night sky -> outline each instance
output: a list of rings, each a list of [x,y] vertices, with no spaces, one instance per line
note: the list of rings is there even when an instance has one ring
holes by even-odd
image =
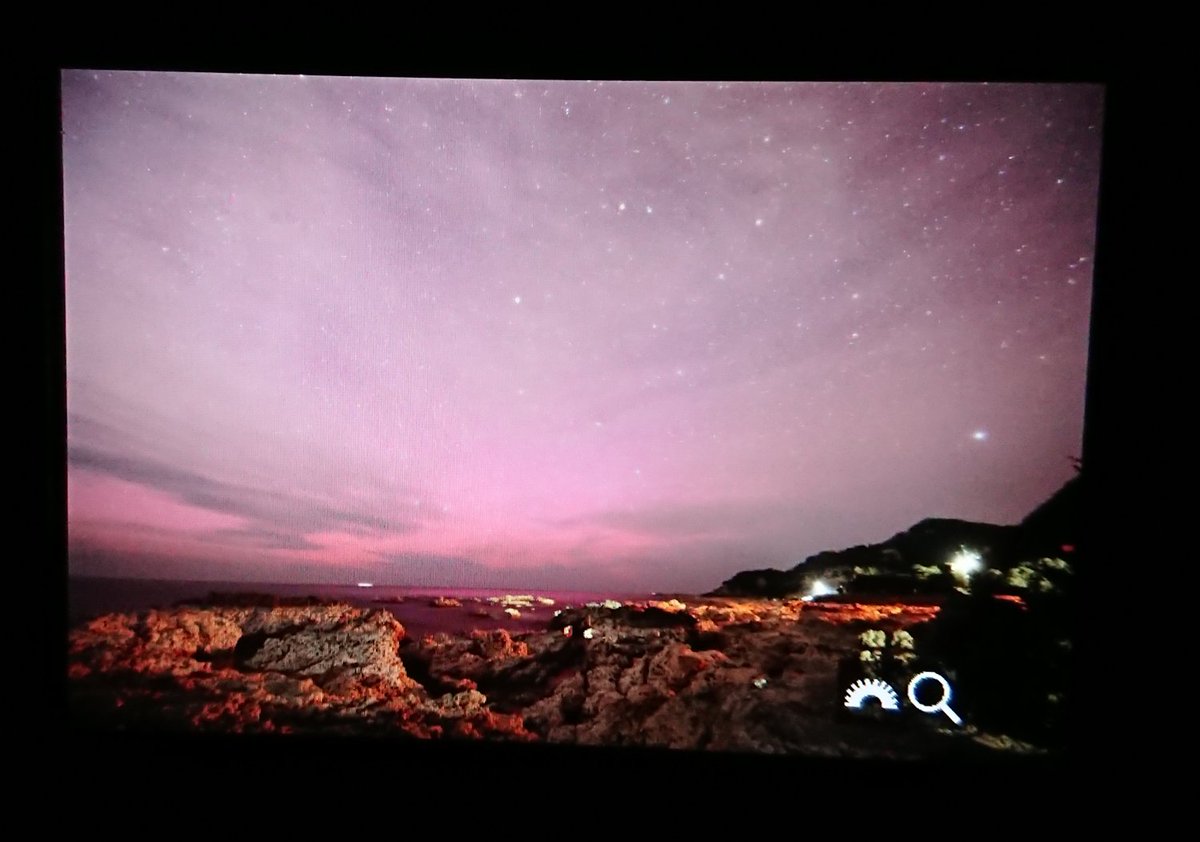
[[[68,71],[63,76],[70,569],[74,575],[631,590],[705,591],[745,567],[791,567],[813,552],[883,540],[928,516],[1015,523],[1069,479],[1080,451],[1104,92],[1097,86],[449,81]]]

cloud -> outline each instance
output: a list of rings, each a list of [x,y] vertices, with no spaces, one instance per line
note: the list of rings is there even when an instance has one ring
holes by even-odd
[[[424,554],[397,553],[385,555],[378,568],[381,578],[398,581],[405,585],[439,587],[588,590],[619,585],[620,580],[613,572],[598,565],[585,567],[548,563],[507,567],[490,566],[465,557]]]
[[[420,524],[419,520],[380,516],[346,507],[333,506],[304,497],[238,483],[215,480],[202,474],[145,458],[114,454],[84,446],[72,445],[68,448],[69,468],[90,470],[154,488],[175,496],[184,502],[205,509],[240,516],[259,525],[245,531],[245,535],[266,541],[273,535],[275,543],[298,547],[306,533],[349,531],[363,528],[400,534],[416,530]]]
[[[169,551],[117,549],[72,539],[68,552],[68,567],[71,576],[89,576],[146,579],[245,582],[274,582],[319,583],[330,581],[328,566],[317,563],[299,563],[293,560],[274,559],[256,554],[252,557],[231,553],[215,558],[208,555],[176,550]]]
[[[206,533],[203,537],[260,549],[281,550],[320,550],[320,545],[312,543],[303,536],[270,529],[258,528],[245,528],[243,529],[220,529]]]
[[[594,512],[555,521],[553,525],[566,527],[591,526],[639,534],[649,537],[680,539],[743,533],[749,530],[779,527],[797,520],[796,506],[769,500],[718,500],[714,501],[685,504],[670,504],[638,509],[613,509]]]

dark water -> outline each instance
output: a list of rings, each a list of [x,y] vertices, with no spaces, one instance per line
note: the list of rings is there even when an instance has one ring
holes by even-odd
[[[359,607],[387,609],[404,625],[410,636],[438,632],[460,632],[480,628],[506,628],[512,631],[540,628],[552,618],[556,609],[609,599],[624,600],[670,597],[666,595],[594,593],[589,592],[451,588],[445,589],[377,585],[371,588],[361,588],[354,585],[329,585],[221,582],[197,582],[127,579],[73,578],[69,581],[69,621],[72,626],[105,613],[142,611],[154,608],[167,608],[183,599],[202,599],[211,593],[260,593],[283,597],[313,596],[347,602]],[[554,599],[555,605],[521,609],[521,618],[515,619],[505,614],[502,606],[488,603],[486,598],[516,593]],[[462,602],[462,608],[431,607],[430,601],[438,595],[454,597]],[[487,609],[488,617],[475,616],[472,611]],[[400,597],[404,603],[396,604],[380,601]]]

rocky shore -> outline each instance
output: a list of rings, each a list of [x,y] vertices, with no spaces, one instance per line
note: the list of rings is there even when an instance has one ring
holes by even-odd
[[[705,599],[699,602],[606,603],[561,609],[539,630],[517,633],[498,628],[409,639],[402,625],[386,609],[362,609],[343,604],[255,604],[243,595],[232,604],[184,605],[169,610],[103,615],[70,634],[69,674],[76,720],[94,727],[139,730],[181,729],[224,732],[333,733],[424,738],[457,737],[595,745],[623,745],[840,756],[921,756],[982,745],[967,732],[952,734],[929,716],[888,725],[846,716],[840,701],[866,632],[917,629],[938,614],[937,606],[825,604],[788,600]]]

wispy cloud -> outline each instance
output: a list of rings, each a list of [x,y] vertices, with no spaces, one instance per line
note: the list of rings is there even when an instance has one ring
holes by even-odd
[[[303,548],[308,545],[303,536],[308,533],[350,531],[365,529],[401,534],[417,529],[421,521],[416,518],[387,517],[344,506],[336,506],[306,497],[240,483],[218,480],[202,474],[146,458],[111,453],[73,444],[68,450],[69,468],[89,470],[159,490],[193,506],[245,518],[256,526],[228,533],[229,537],[249,538],[267,545],[290,548]]]
[[[311,542],[301,535],[275,530],[259,528],[247,528],[245,529],[223,529],[210,532],[205,535],[223,543],[230,542],[249,547],[274,550],[313,550],[320,549],[320,545]]]
[[[500,567],[487,565],[466,557],[407,553],[384,555],[377,568],[387,579],[415,585],[427,584],[450,587],[531,588],[566,590],[586,590],[597,587],[599,583],[606,586],[620,585],[620,578],[613,575],[613,571],[597,565],[587,570],[575,564],[538,563],[516,567]]]

